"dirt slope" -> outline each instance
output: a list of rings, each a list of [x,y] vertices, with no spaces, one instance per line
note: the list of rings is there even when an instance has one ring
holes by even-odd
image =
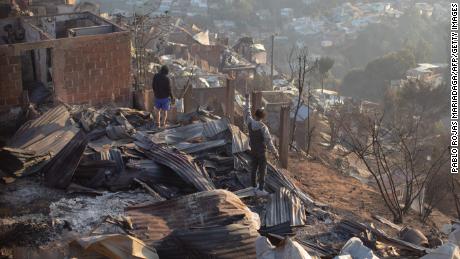
[[[315,199],[330,206],[332,211],[345,217],[350,217],[365,222],[377,222],[370,217],[374,214],[382,216],[390,220],[393,218],[385,206],[377,189],[367,185],[354,178],[331,169],[318,162],[304,160],[300,162],[297,157],[291,157],[289,169],[291,176],[296,180],[296,184]],[[406,218],[404,224],[421,229],[426,235],[434,228],[440,229],[445,224],[450,222],[450,218],[435,210],[426,224],[420,222],[416,213],[412,212]],[[377,225],[383,228],[389,233],[394,232],[391,228],[387,228],[378,223]]]

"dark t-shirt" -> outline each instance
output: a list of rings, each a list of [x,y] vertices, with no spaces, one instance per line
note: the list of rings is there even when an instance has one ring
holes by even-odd
[[[171,89],[171,85],[170,80],[167,75],[162,74],[158,73],[156,74],[155,74],[153,79],[152,86],[154,93],[155,98],[160,99],[162,99],[167,98],[172,96]]]

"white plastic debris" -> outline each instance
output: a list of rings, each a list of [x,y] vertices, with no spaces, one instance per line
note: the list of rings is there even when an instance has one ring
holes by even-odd
[[[456,227],[458,228],[454,228],[453,231],[449,234],[448,238],[449,242],[458,246],[460,246],[460,227]]]
[[[251,211],[251,217],[252,215],[251,219],[254,225],[255,230],[256,229],[260,229],[261,225],[260,217],[259,214]]]
[[[256,239],[256,253],[257,259],[310,259],[312,258],[299,243],[288,238],[285,241],[284,245],[279,247],[274,247],[266,237],[261,236]]]
[[[441,229],[441,232],[447,235],[448,235],[452,232],[453,228],[454,227],[450,224],[444,224]]]
[[[451,243],[444,244],[446,245],[441,246],[434,250],[430,253],[420,258],[421,259],[460,259],[460,251],[459,247]]]
[[[367,247],[363,245],[362,241],[358,238],[354,237],[350,239],[349,239],[345,245],[343,247],[340,253],[341,257],[343,255],[349,255],[354,259],[379,259],[373,252],[372,250]]]
[[[284,249],[280,250],[277,249],[277,256],[274,258],[281,259],[310,259],[312,258],[299,243],[290,239],[287,239],[285,246],[284,244]]]
[[[275,248],[267,238],[263,236],[261,236],[257,238],[256,243],[256,258],[259,259],[275,259],[275,254],[274,250]]]

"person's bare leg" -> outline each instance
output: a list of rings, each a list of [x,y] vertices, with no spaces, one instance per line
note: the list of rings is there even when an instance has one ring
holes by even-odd
[[[165,128],[166,126],[168,112],[167,110],[164,110],[163,125]]]
[[[161,110],[156,108],[155,107],[155,111],[156,123],[159,128],[161,125],[160,123],[161,111]]]

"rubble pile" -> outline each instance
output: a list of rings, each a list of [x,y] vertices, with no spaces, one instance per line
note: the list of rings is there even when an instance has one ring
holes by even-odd
[[[192,62],[188,62],[182,59],[178,59],[173,55],[164,55],[159,58],[161,64],[167,64],[171,74],[174,78],[175,82],[175,88],[183,89],[186,84],[190,84],[194,88],[209,88],[222,87],[224,82],[221,82],[224,77],[221,73],[209,72],[198,66]],[[152,74],[157,70],[155,69],[161,65],[159,64],[152,63],[149,69]]]
[[[7,245],[17,252],[16,246],[38,246],[55,242],[64,242],[68,248],[64,255],[77,257],[83,253],[92,253],[109,257],[125,258],[131,256],[142,258],[288,258],[290,254],[300,258],[344,256],[349,255],[353,258],[376,258],[387,255],[388,250],[394,251],[393,255],[422,256],[431,252],[426,242],[415,244],[388,235],[374,226],[344,219],[328,210],[327,205],[318,203],[294,185],[285,172],[269,162],[266,181],[268,196],[258,196],[250,183],[250,171],[251,159],[247,136],[225,118],[218,117],[204,110],[182,115],[176,124],[164,129],[155,128],[151,113],[126,108],[73,106],[59,105],[21,127],[7,145],[0,149],[0,166],[2,177],[10,182],[1,197],[11,195],[11,203],[0,201],[10,206],[14,203],[30,204],[32,198],[23,195],[27,190],[17,188],[37,188],[38,197],[53,193],[40,211],[25,212],[2,219],[1,236],[26,226],[48,235],[39,244],[15,243],[10,239]],[[313,235],[305,235],[305,229],[324,229]],[[137,247],[128,252],[121,247]],[[35,253],[43,256],[43,251]]]

